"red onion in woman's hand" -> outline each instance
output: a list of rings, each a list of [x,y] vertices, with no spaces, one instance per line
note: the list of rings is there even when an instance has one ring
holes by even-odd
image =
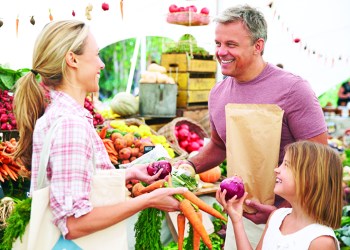
[[[170,174],[172,170],[172,166],[171,163],[165,160],[161,160],[151,163],[147,168],[147,170],[148,174],[152,176],[156,174],[162,169],[162,171],[158,179],[163,179]]]
[[[241,198],[244,195],[245,191],[243,182],[242,178],[236,175],[235,176],[229,177],[223,180],[220,184],[221,191],[227,190],[225,197],[225,199],[226,201],[237,195],[237,199]]]

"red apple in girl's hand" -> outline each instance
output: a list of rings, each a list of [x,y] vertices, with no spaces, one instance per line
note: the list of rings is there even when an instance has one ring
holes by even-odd
[[[109,10],[109,4],[105,3],[102,4],[102,9],[105,11]]]

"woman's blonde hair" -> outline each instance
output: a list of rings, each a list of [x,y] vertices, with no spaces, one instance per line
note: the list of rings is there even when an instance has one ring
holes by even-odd
[[[62,81],[67,75],[67,67],[65,59],[66,54],[70,51],[79,55],[83,53],[85,42],[89,32],[87,25],[83,22],[75,20],[67,20],[65,21],[55,21],[51,22],[44,27],[37,39],[34,47],[32,63],[32,71],[27,74],[18,80],[15,86],[14,99],[14,111],[16,118],[20,138],[18,144],[17,150],[14,155],[15,159],[20,159],[26,167],[30,167],[32,154],[32,138],[35,124],[37,119],[42,116],[45,110],[45,101],[43,89],[36,80],[36,75],[39,75],[43,84],[50,88],[60,85]]]
[[[342,182],[343,170],[342,161],[339,155],[329,146],[318,143],[307,141],[300,141],[287,145],[285,150],[289,157],[291,170],[295,178],[296,190],[296,194],[301,205],[308,215],[318,223],[334,228],[339,228],[342,214],[343,200],[343,193]]]

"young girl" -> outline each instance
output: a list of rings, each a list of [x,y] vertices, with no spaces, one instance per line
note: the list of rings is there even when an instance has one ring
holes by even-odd
[[[283,162],[279,167],[275,169],[276,177],[276,182],[274,190],[275,194],[279,195],[285,199],[291,204],[292,208],[280,208],[274,211],[270,216],[258,245],[256,249],[264,249],[268,250],[283,249],[290,249],[301,250],[305,249],[314,250],[326,250],[340,249],[336,238],[333,229],[339,228],[341,219],[342,207],[342,175],[343,171],[342,166],[342,162],[338,154],[329,147],[325,145],[308,141],[299,141],[286,146],[286,153]],[[242,223],[243,203],[247,195],[247,191],[242,198],[237,200],[235,195],[231,200],[225,201],[226,189],[222,193],[219,188],[216,194],[216,198],[227,212],[232,222],[237,245],[237,249],[252,249],[251,245],[248,239]]]

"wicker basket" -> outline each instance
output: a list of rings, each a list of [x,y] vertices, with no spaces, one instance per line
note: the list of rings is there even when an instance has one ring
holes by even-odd
[[[158,130],[158,134],[165,136],[167,140],[171,143],[173,149],[180,152],[185,155],[185,153],[188,157],[188,153],[185,150],[180,147],[177,139],[174,132],[175,131],[175,127],[183,124],[187,124],[189,126],[190,130],[197,133],[199,137],[203,139],[208,137],[208,134],[200,124],[193,120],[185,117],[179,117],[174,119],[169,123],[164,126]]]

